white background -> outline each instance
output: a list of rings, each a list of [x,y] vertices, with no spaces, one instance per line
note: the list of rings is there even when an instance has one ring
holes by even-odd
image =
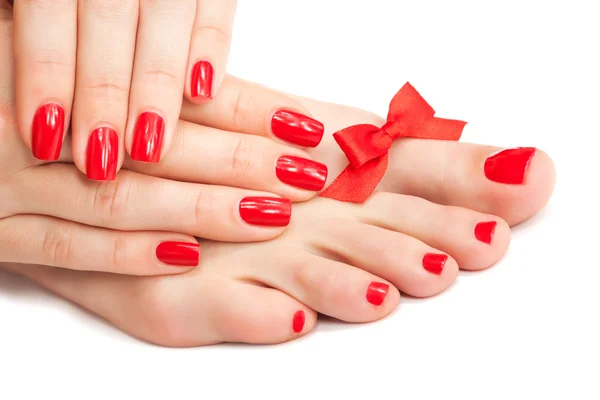
[[[409,79],[442,114],[470,121],[463,140],[505,146],[536,146],[547,151],[557,161],[558,179],[555,195],[543,213],[513,230],[513,240],[507,256],[496,266],[482,273],[462,273],[455,285],[442,295],[427,300],[405,299],[393,316],[374,324],[353,326],[325,321],[308,337],[286,345],[265,347],[234,345],[178,350],[159,348],[134,340],[71,304],[54,297],[17,278],[0,274],[0,398],[122,399],[321,398],[403,399],[450,398],[473,399],[544,398],[549,395],[574,399],[600,399],[599,378],[600,263],[598,210],[600,110],[600,27],[595,1],[526,1],[278,0],[240,0],[230,71],[239,76],[302,95],[344,103],[385,114],[390,98]]]

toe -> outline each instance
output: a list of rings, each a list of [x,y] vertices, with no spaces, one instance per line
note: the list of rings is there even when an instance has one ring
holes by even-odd
[[[306,252],[283,251],[277,254],[272,254],[270,260],[254,270],[252,279],[283,291],[312,309],[323,314],[348,322],[369,322],[383,318],[393,311],[398,305],[400,296],[396,288],[388,282],[376,276],[358,268],[328,258],[329,254],[319,250],[319,246],[315,246],[314,254]]]
[[[547,203],[553,190],[555,181],[555,172],[553,162],[545,152],[532,148],[503,149],[489,146],[441,141],[404,139],[395,142],[390,155],[390,165],[382,186],[383,190],[423,197],[436,203],[459,206],[499,216],[512,225],[519,223],[529,218],[537,212]]]
[[[394,231],[403,233],[421,241],[434,248],[451,255],[457,262],[460,268],[472,270],[484,269],[496,263],[506,253],[510,240],[510,230],[506,222],[498,217],[459,207],[439,205],[417,197],[378,192],[373,195],[361,208],[363,213],[362,218],[365,222]]]

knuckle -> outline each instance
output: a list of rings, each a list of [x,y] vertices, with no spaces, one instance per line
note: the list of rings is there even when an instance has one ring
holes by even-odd
[[[126,215],[130,203],[131,189],[131,184],[129,179],[121,178],[118,177],[115,181],[103,182],[97,183],[93,199],[93,208],[94,212],[103,222],[112,221],[118,221],[121,216]]]
[[[19,0],[19,2],[24,2],[27,7],[31,7],[44,12],[53,13],[53,14],[75,6],[77,0]]]
[[[128,248],[127,244],[128,242],[125,237],[121,234],[116,234],[113,239],[111,246],[111,258],[110,260],[111,272],[122,274],[126,273],[130,270],[128,260],[127,250]]]
[[[196,195],[194,203],[194,208],[193,213],[196,226],[203,226],[210,223],[210,219],[213,214],[214,206],[214,196],[210,190],[200,189]]]
[[[73,225],[69,223],[61,223],[57,226],[51,226],[44,234],[42,245],[42,253],[48,261],[54,265],[62,266],[67,265],[72,258],[72,251]]]
[[[195,37],[201,38],[204,42],[216,44],[215,43],[219,46],[226,45],[231,42],[231,33],[220,26],[220,24],[215,21],[204,19],[206,20],[201,20],[194,24],[192,34]]]
[[[91,92],[90,96],[95,99],[113,101],[126,101],[129,95],[129,83],[122,81],[122,74],[118,74],[119,78],[112,74],[101,74],[82,85],[82,90]]]
[[[128,1],[118,0],[85,0],[81,2],[86,12],[95,17],[111,20],[119,19],[124,16],[129,16],[134,15],[137,11],[138,5],[136,1],[126,0]]]
[[[234,179],[239,180],[248,177],[250,171],[253,163],[254,145],[251,136],[237,136],[235,146],[231,154],[230,170]]]
[[[238,127],[240,128],[244,126],[246,122],[248,116],[253,114],[251,111],[253,107],[253,103],[254,101],[252,97],[246,93],[246,91],[239,89],[232,103],[232,107],[231,118],[234,127]]]
[[[170,62],[166,62],[158,61],[160,62],[155,62],[148,66],[142,73],[145,83],[151,83],[153,87],[153,90],[156,90],[155,86],[156,84],[175,87],[178,88],[183,85],[181,74],[177,73],[175,65]]]

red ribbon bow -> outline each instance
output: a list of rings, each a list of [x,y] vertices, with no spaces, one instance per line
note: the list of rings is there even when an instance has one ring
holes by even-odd
[[[350,163],[346,168],[320,196],[348,202],[363,203],[375,189],[385,174],[388,163],[388,152],[395,139],[404,137],[443,140],[459,140],[466,122],[434,117],[435,112],[410,83],[406,83],[394,97],[391,102],[386,124],[381,128],[368,124],[362,124],[349,127],[334,134],[335,139]]]

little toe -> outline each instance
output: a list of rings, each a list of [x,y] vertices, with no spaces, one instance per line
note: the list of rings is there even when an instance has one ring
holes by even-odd
[[[414,297],[427,297],[435,295],[443,291],[455,281],[459,268],[455,260],[447,254],[428,245],[415,238],[405,234],[355,221],[339,219],[335,224],[329,224],[319,231],[327,250],[346,262],[385,279],[389,281],[401,291]]]
[[[245,278],[256,280],[283,291],[317,312],[348,322],[369,322],[381,319],[389,314],[397,307],[400,297],[398,290],[388,282],[361,269],[327,258],[327,254],[314,254],[305,252],[299,257],[292,251],[283,251],[277,254],[272,254],[270,260],[252,271],[252,276]],[[315,253],[319,253],[318,246],[315,246]]]
[[[486,268],[496,263],[506,253],[510,240],[510,229],[505,221],[498,217],[459,207],[439,205],[417,197],[378,192],[373,195],[361,209],[364,213],[361,219],[370,224],[406,234],[425,243],[434,248],[451,255],[462,269],[477,270]]]
[[[531,217],[545,205],[553,192],[555,181],[555,169],[551,158],[543,151],[533,148],[525,148],[503,149],[495,147],[464,143],[428,140],[403,139],[395,142],[390,154],[390,164],[382,185],[382,190],[422,197],[437,203],[464,207],[499,216],[513,226]]]

